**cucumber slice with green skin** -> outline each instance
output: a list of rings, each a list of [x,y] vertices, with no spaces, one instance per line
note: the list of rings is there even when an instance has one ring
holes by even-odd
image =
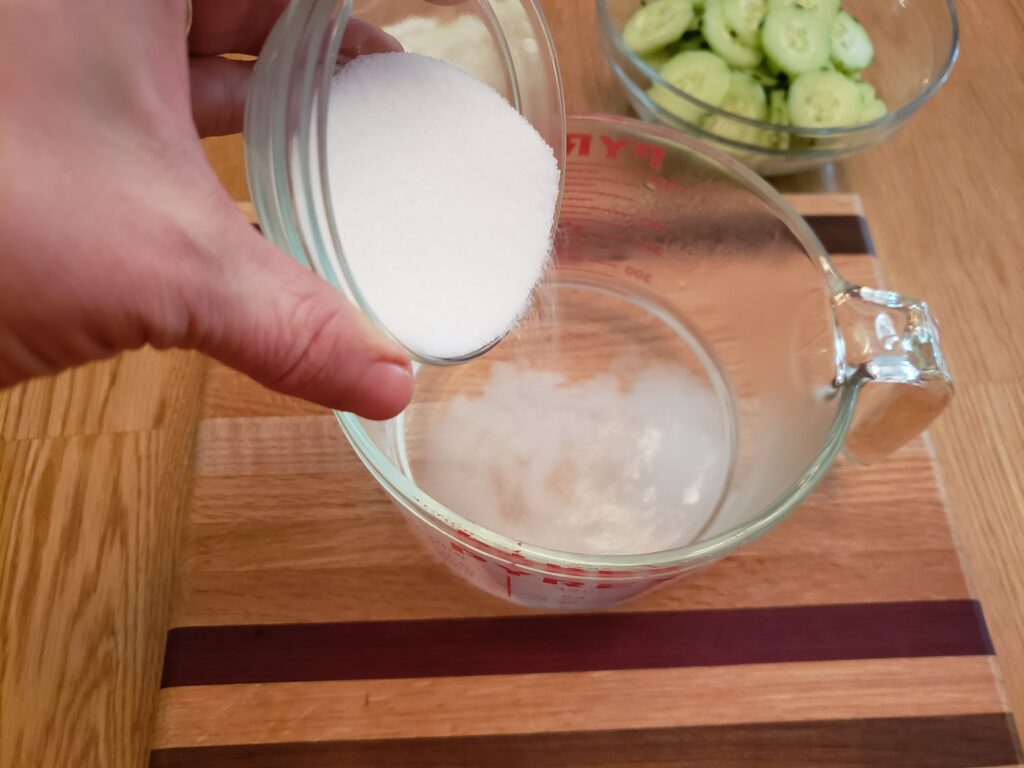
[[[758,47],[760,43],[760,26],[763,21],[766,10],[766,0],[719,0],[722,5],[722,11],[727,25],[741,43],[752,48]]]
[[[733,35],[725,19],[722,0],[710,0],[706,6],[701,27],[704,37],[710,48],[730,65],[747,69],[755,67],[761,62],[763,55],[760,47],[752,47],[744,44]]]
[[[628,20],[621,34],[625,45],[635,53],[642,55],[656,51],[681,38],[687,29],[693,17],[694,13],[690,0],[654,0],[641,8]]]
[[[719,107],[726,111],[749,119],[764,120],[768,114],[767,98],[761,85],[751,75],[740,72],[734,72],[730,75],[729,88]],[[762,130],[758,127],[745,124],[720,115],[712,114],[707,116],[703,125],[704,129],[719,136],[739,142],[757,145],[761,137]]]
[[[860,81],[855,83],[861,96],[862,102],[865,106],[876,99],[876,92],[873,86],[867,83]]]
[[[840,69],[844,71],[858,71],[867,67],[871,62],[874,56],[873,44],[866,30],[849,14],[844,11],[839,13],[833,24],[831,31],[831,60]]]
[[[768,94],[768,122],[781,126],[789,126],[789,119],[787,97],[785,90],[779,89],[773,89]],[[787,149],[789,145],[789,135],[782,131],[763,130],[760,145],[772,149]]]
[[[695,5],[693,16],[687,28],[687,32],[699,32],[702,23],[703,7],[702,5],[699,9]]]
[[[861,92],[857,84],[837,72],[818,71],[802,74],[793,81],[788,96],[789,118],[793,126],[808,128],[825,128],[851,126],[860,123],[864,108]]]
[[[764,22],[761,37],[766,57],[773,69],[783,72],[792,77],[822,69],[829,63],[830,35],[828,26],[814,13],[798,7],[791,7],[768,11]]]
[[[771,11],[784,8],[797,7],[810,11],[816,15],[829,26],[834,22],[841,9],[841,0],[767,0],[767,11]]]
[[[679,90],[713,106],[720,106],[730,87],[730,71],[728,65],[715,54],[707,51],[685,51],[674,56],[661,70],[662,77]],[[650,98],[670,113],[687,122],[696,122],[706,113],[700,107],[674,94],[663,87],[655,85],[648,92]]]
[[[685,51],[702,50],[705,46],[705,41],[699,33],[695,35],[686,35],[682,40],[670,47],[669,51],[673,51],[676,53]]]
[[[779,79],[778,75],[770,71],[763,64],[755,69],[742,70],[754,77],[763,87],[774,87],[778,85]]]
[[[674,54],[669,49],[660,49],[641,56],[642,60],[655,70],[658,71],[671,59]]]
[[[886,104],[881,100],[876,98],[868,102],[861,115],[861,122],[864,123],[872,122],[885,116],[888,112]]]
[[[779,89],[771,90],[768,96],[768,121],[779,126],[789,126],[789,111],[786,92]]]

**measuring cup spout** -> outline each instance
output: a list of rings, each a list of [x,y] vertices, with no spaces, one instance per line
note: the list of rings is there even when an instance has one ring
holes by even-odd
[[[937,327],[925,302],[887,291],[848,285],[834,297],[834,308],[841,339],[843,366],[838,384],[856,388],[857,397],[853,420],[845,441],[845,453],[857,462],[868,464],[882,459],[919,434],[941,413],[953,395],[953,382],[942,356]]]

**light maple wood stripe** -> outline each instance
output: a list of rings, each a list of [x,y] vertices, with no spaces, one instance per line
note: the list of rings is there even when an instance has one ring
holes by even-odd
[[[795,193],[784,196],[798,213],[804,216],[829,215],[840,215],[863,216],[863,208],[860,197],[855,194],[847,194],[835,193],[831,194],[815,193]]]
[[[205,419],[199,425],[196,471],[198,477],[230,474],[259,476],[265,478],[276,474],[337,471],[346,464],[350,453],[337,421],[331,414],[269,418],[227,418]]]
[[[255,518],[225,522],[192,522],[181,566],[183,573],[233,572],[250,570],[400,566],[423,559],[425,551],[410,529],[411,524],[372,484],[367,487],[341,487],[307,515],[301,496],[297,503],[288,495],[270,494],[264,501],[277,517],[270,519]],[[837,508],[828,494],[821,494],[793,513],[781,532],[766,537],[753,548],[740,549],[733,557],[799,557],[827,552],[839,556],[888,552],[895,558],[909,552],[948,552],[951,571],[957,571],[955,548],[941,518],[942,510],[937,502],[904,514],[898,500],[865,500],[862,509]],[[311,486],[325,487],[310,480]],[[858,482],[855,474],[849,482]]]
[[[160,698],[153,747],[430,737],[712,725],[763,722],[798,722],[829,719],[977,714],[1003,711],[986,657],[943,657],[926,659],[750,665],[728,667],[555,674],[503,675],[457,678],[207,686],[164,689]]]
[[[246,476],[201,477],[195,492],[184,570],[241,570],[269,567],[372,565],[400,563],[419,550],[403,515],[352,455],[343,470],[333,473],[275,475],[271,483]],[[769,536],[758,546],[761,553],[891,551],[951,548],[951,538],[923,444],[871,469],[844,464],[836,468],[823,484],[786,522],[786,536]],[[859,497],[856,507],[841,503],[853,496]]]
[[[517,615],[533,611],[486,594],[468,585],[443,565],[435,562],[426,553],[402,566],[327,568],[262,569],[230,572],[220,571],[181,574],[173,626],[477,617]],[[614,610],[643,611],[761,607],[792,605],[966,599],[970,597],[951,550],[838,554],[760,555],[755,547],[729,557],[710,568],[664,586]]]

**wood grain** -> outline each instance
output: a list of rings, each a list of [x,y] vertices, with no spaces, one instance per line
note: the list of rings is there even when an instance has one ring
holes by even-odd
[[[143,352],[0,395],[0,715],[0,766],[141,765],[148,703],[157,683],[162,595],[166,589],[182,499],[187,495],[193,413],[186,407],[159,407],[173,392],[194,392],[201,375],[200,363],[169,363],[170,356]],[[1024,335],[1024,263],[1017,253],[1024,236],[1024,156],[1016,137],[1024,100],[1024,13],[1014,0],[960,0],[963,52],[949,84],[900,135],[886,145],[842,164],[835,173],[809,175],[780,183],[786,190],[836,188],[861,194],[891,286],[929,298],[943,322],[946,350],[960,389],[951,409],[934,430],[935,450],[943,469],[951,508],[1007,677],[1007,691],[1019,722],[1024,722],[1024,499],[1024,446],[1019,414],[1024,413],[1024,347],[1012,341]],[[591,0],[544,0],[561,59],[570,110],[627,113],[626,102],[613,83],[596,42]],[[246,195],[238,137],[208,142],[209,156],[233,196]],[[80,653],[64,654],[82,642],[99,651],[103,637],[116,651],[86,665]],[[118,547],[104,551],[106,570],[95,571],[96,536],[117,531]],[[98,446],[111,462],[102,468],[82,457]],[[250,598],[257,583],[238,582],[239,598]],[[221,402],[223,416],[238,402],[228,393]],[[57,559],[80,545],[82,556]],[[114,480],[93,479],[106,471]]]
[[[824,719],[972,714],[1003,712],[985,657],[966,657],[694,668],[456,678],[264,684],[173,688],[162,691],[153,748],[241,743],[296,742],[337,739],[404,738],[662,727],[752,722],[786,722]]]
[[[104,767],[138,766],[144,762],[168,619],[174,559],[190,492],[194,428],[205,366],[196,355],[145,350],[0,393],[0,419],[5,435],[0,447],[0,765],[5,768]]]
[[[407,739],[170,749],[154,752],[151,768],[345,768],[405,768],[412,764],[422,768],[521,768],[677,768],[681,763],[690,768],[817,768],[826,765],[833,768],[962,768],[984,764],[989,768],[1015,757],[1014,747],[1001,714],[936,717],[844,720],[821,720],[805,723],[760,723],[739,725],[668,728],[433,739]]]

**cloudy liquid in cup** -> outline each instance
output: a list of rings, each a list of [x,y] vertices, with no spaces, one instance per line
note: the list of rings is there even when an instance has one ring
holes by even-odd
[[[407,472],[423,491],[463,517],[494,532],[528,544],[589,555],[640,554],[683,546],[698,541],[713,519],[730,477],[733,461],[733,424],[727,402],[727,387],[694,362],[693,338],[685,338],[648,313],[620,307],[621,298],[587,288],[560,288],[558,302],[543,301],[507,341],[479,361],[451,368],[421,367],[417,376],[418,402],[403,418],[402,437]]]

